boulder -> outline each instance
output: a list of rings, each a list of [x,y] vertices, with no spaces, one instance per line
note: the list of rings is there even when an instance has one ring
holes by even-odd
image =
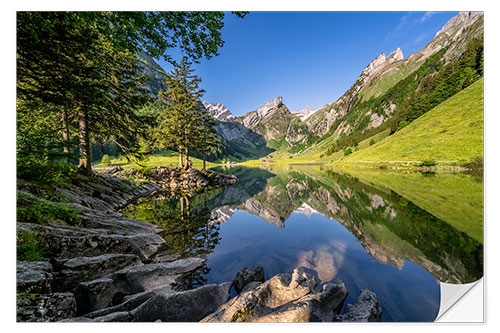
[[[165,292],[153,297],[131,312],[132,321],[139,322],[154,322],[160,320],[163,322],[195,322],[199,321],[207,315],[213,312],[228,300],[231,283],[227,282],[219,285],[211,284],[190,290],[181,292]]]
[[[375,293],[367,289],[363,289],[358,297],[353,304],[347,304],[345,308],[344,313],[335,317],[335,321],[350,322],[375,322],[379,321],[382,311],[379,301]]]
[[[236,292],[240,293],[245,286],[247,284],[251,282],[264,282],[265,279],[264,268],[256,266],[258,267],[247,267],[238,272],[235,277],[234,281],[234,285]]]
[[[321,292],[314,292],[317,284],[315,277],[307,272],[302,268],[297,268],[290,274],[279,274],[266,281],[254,289],[247,291],[232,299],[202,320],[204,322],[226,322],[237,321],[260,322],[298,322],[321,321],[331,321],[336,311],[340,309],[347,295],[347,290],[342,282],[326,284]]]

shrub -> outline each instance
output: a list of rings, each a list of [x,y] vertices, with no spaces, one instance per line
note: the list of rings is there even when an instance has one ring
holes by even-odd
[[[104,154],[101,160],[101,164],[106,165],[111,165],[111,160],[109,156],[110,155],[105,154],[105,156]]]
[[[17,158],[17,177],[20,178],[45,184],[56,183],[66,183],[70,181],[71,174],[78,172],[78,168],[63,162],[51,162],[28,158]]]
[[[324,156],[323,152],[322,155],[321,153],[319,157],[321,158],[325,157]]]
[[[17,246],[16,256],[18,261],[39,261],[44,259],[47,251],[47,245],[43,244],[38,241],[36,233],[29,231],[19,231],[16,236]]]
[[[375,140],[372,138],[369,143],[370,147],[371,146],[375,144]]]
[[[432,160],[426,160],[422,161],[419,165],[421,167],[431,167],[436,165],[436,161]]]
[[[398,127],[398,129],[401,129],[405,127],[409,124],[408,121],[403,120],[405,121],[400,121]]]
[[[346,156],[352,153],[352,148],[350,147],[345,147],[344,145],[343,149],[344,153],[344,156]]]

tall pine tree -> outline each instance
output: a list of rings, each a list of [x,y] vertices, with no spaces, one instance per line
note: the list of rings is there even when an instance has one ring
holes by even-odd
[[[165,83],[168,89],[159,93],[159,100],[165,106],[161,115],[162,119],[155,131],[155,143],[156,147],[161,149],[176,148],[179,153],[179,166],[188,169],[190,166],[189,155],[190,150],[196,150],[205,154],[216,145],[217,136],[213,128],[213,122],[207,111],[203,106],[200,101],[204,91],[199,88],[200,78],[193,74],[194,71],[185,59],[167,76]],[[186,159],[184,163],[183,155]]]

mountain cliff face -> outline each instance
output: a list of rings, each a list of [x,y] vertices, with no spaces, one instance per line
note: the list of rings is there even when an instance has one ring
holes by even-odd
[[[307,106],[302,109],[292,112],[292,114],[299,118],[302,121],[304,121],[312,115],[319,110],[312,110]]]
[[[202,103],[205,108],[206,109],[207,109],[212,117],[220,121],[234,121],[235,118],[229,109],[228,109],[222,104],[217,102],[213,103],[209,103],[208,101],[203,101]]]
[[[336,138],[343,133],[347,135],[357,131],[362,131],[378,127],[391,118],[399,105],[390,99],[376,109],[372,107],[359,107],[355,110],[355,114],[350,114],[354,106],[373,97],[381,96],[397,83],[418,69],[428,59],[442,50],[446,50],[437,62],[441,66],[452,60],[456,60],[465,52],[468,42],[480,36],[483,31],[482,12],[468,12],[461,13],[454,17],[438,32],[433,40],[417,53],[411,55],[405,59],[399,47],[386,57],[384,53],[375,58],[362,72],[360,76],[347,92],[336,101],[326,105],[306,120],[309,129],[317,136],[322,136],[329,132]]]

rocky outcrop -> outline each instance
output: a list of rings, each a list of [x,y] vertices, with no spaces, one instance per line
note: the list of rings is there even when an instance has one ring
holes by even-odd
[[[132,168],[114,173],[118,176],[123,176],[128,177],[133,176],[149,180],[154,182],[163,188],[169,188],[175,191],[180,189],[184,192],[195,193],[207,187],[215,187],[224,186],[236,183],[238,181],[237,176],[219,173],[211,170],[200,170],[193,168],[191,168],[186,171],[179,167],[154,167],[144,172],[140,172]]]
[[[313,275],[305,272],[303,268],[297,268],[290,274],[280,274],[275,276],[251,290],[246,291],[220,307],[213,313],[204,318],[201,322],[298,322],[321,321],[332,321],[335,314],[341,307],[347,295],[347,290],[342,282],[326,284],[320,292],[315,291],[317,282]]]
[[[241,117],[240,121],[245,127],[250,128],[254,126],[264,118],[269,115],[283,105],[281,95],[267,102],[263,105],[254,111],[248,113]]]

